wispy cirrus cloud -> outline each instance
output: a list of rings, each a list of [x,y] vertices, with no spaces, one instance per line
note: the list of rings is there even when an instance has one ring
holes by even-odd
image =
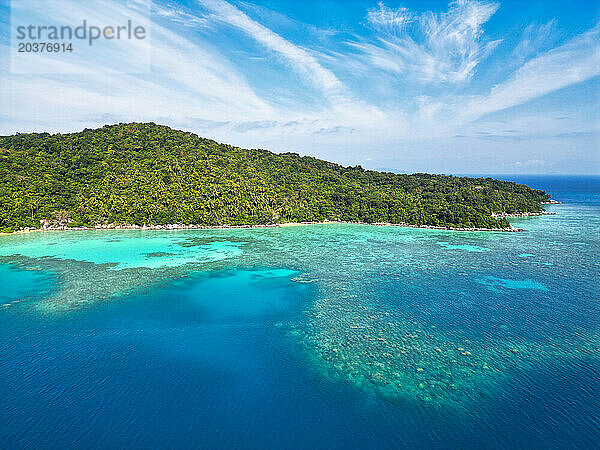
[[[543,51],[547,50],[553,42],[557,31],[556,32],[557,23],[555,19],[553,19],[548,22],[540,25],[538,24],[529,24],[523,31],[520,41],[513,51],[512,55],[515,59],[515,64],[521,64],[531,57],[536,55]]]
[[[525,103],[531,100],[563,88],[584,81],[600,74],[600,23],[593,28],[575,37],[566,43],[560,46],[541,54],[527,62],[518,69],[505,81],[492,88],[488,96],[473,98],[464,108],[468,116],[475,118],[485,114],[505,109]]]
[[[152,5],[152,9],[153,13],[164,19],[189,27],[204,27],[208,25],[208,21],[205,17],[200,17],[187,11],[173,2],[170,2],[166,4],[161,4],[155,1]]]
[[[473,74],[478,64],[490,54],[500,41],[487,41],[483,35],[483,26],[499,8],[499,3],[470,0],[458,0],[450,3],[448,11],[440,13],[428,12],[417,14],[405,8],[390,9],[381,2],[377,8],[369,10],[366,17],[369,24],[379,33],[376,42],[361,40],[350,44],[356,49],[376,67],[394,73],[408,76],[420,82],[431,83],[447,82],[456,83],[467,81]]]
[[[299,73],[315,87],[321,91],[325,97],[334,102],[342,101],[346,95],[344,86],[334,73],[324,68],[314,56],[306,50],[290,42],[263,25],[253,20],[242,11],[224,0],[199,0],[212,14],[211,18],[224,22],[241,30],[266,48],[278,54]]]
[[[405,28],[407,24],[412,22],[415,18],[414,14],[407,8],[401,7],[394,9],[386,7],[384,3],[380,2],[377,7],[368,9],[366,18],[369,23],[378,28],[394,33],[401,31]]]
[[[384,114],[375,106],[367,102],[356,99],[349,90],[332,71],[324,67],[315,56],[316,52],[311,52],[300,46],[289,41],[265,26],[255,21],[242,11],[224,0],[197,0],[211,12],[210,19],[218,20],[237,28],[245,33],[268,50],[276,54],[314,88],[318,91],[329,104],[329,110],[325,115],[331,114],[351,120],[357,120],[370,121],[385,118]]]
[[[108,60],[91,53],[87,59],[62,57],[61,69],[70,68],[70,75],[56,75],[32,71],[28,76],[4,72],[0,86],[0,114],[10,119],[3,121],[4,132],[23,131],[33,129],[61,129],[61,124],[72,124],[71,128],[79,127],[82,118],[101,117],[110,112],[128,120],[150,120],[167,115],[205,117],[215,120],[243,119],[251,113],[270,115],[274,109],[257,96],[246,80],[231,62],[209,46],[203,46],[155,22],[152,26],[152,60],[151,73],[138,75],[132,72],[114,73],[113,66],[122,69],[136,65],[136,47],[115,47]],[[136,3],[105,0],[102,9],[93,4],[61,0],[50,0],[49,6],[53,17],[67,23],[81,23],[82,19],[101,23],[120,18],[136,18],[147,2]],[[39,60],[43,61],[45,55],[39,54]],[[95,125],[91,119],[88,125]]]

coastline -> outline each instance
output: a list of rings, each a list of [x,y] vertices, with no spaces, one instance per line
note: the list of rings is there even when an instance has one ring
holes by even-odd
[[[492,232],[517,232],[526,231],[525,229],[512,227],[502,228],[454,227],[425,225],[418,225],[402,223],[376,222],[372,223],[362,222],[340,221],[333,221],[327,220],[318,222],[290,222],[273,224],[235,225],[188,225],[182,224],[148,225],[119,224],[97,225],[93,227],[69,227],[65,225],[59,226],[45,226],[41,228],[28,228],[14,231],[10,233],[0,232],[0,236],[21,233],[39,232],[48,231],[79,231],[102,230],[167,230],[214,229],[238,229],[261,228],[290,227],[308,225],[341,224],[349,224],[379,226],[389,226],[422,229],[427,229],[451,231]],[[541,211],[541,212],[507,213],[492,213],[490,217],[497,218],[518,218],[535,217],[549,215],[556,215],[556,212]],[[559,205],[563,203],[552,199],[548,201],[540,203],[542,205]]]
[[[554,215],[558,214],[555,212],[551,212],[543,211],[541,212],[536,212],[538,213],[533,212],[519,213],[505,213],[499,214],[493,213],[492,216],[494,218],[513,218],[534,217],[548,215]]]
[[[54,226],[39,228],[30,228],[14,231],[11,233],[0,233],[0,236],[5,235],[40,232],[71,231],[114,230],[143,230],[148,231],[152,230],[165,231],[210,229],[240,229],[265,228],[290,227],[312,225],[341,224],[348,224],[378,226],[388,226],[421,229],[467,232],[517,232],[526,231],[525,229],[512,227],[502,228],[455,227],[436,226],[428,225],[418,225],[402,223],[374,222],[376,223],[341,221],[321,221],[319,222],[291,222],[275,224],[233,225],[216,225],[212,226],[202,225],[169,224],[163,225],[143,225],[121,224],[99,225],[92,227],[82,227]],[[530,213],[533,215],[544,215],[537,213]],[[512,216],[501,216],[504,217],[514,217]]]

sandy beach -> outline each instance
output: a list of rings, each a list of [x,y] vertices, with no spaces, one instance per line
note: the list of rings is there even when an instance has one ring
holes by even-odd
[[[320,222],[290,222],[278,224],[233,225],[222,225],[214,226],[177,224],[155,225],[112,224],[106,225],[98,225],[94,227],[82,227],[54,226],[39,228],[29,228],[21,230],[17,230],[11,233],[0,233],[0,235],[9,235],[17,233],[47,232],[62,231],[81,231],[104,230],[153,230],[174,231],[178,230],[211,229],[239,229],[262,228],[292,227],[312,225],[347,224],[377,226],[385,226],[424,229],[454,231],[476,231],[499,232],[514,232],[525,231],[524,229],[512,227],[506,228],[449,227],[425,225],[415,225],[402,223],[396,224],[397,223],[378,222],[374,223],[360,222],[336,221],[324,221]]]

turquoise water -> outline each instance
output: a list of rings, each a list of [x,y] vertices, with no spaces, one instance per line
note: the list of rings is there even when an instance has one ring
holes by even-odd
[[[557,215],[512,220],[514,225],[528,230],[521,233],[458,232],[337,224],[259,229],[155,231],[93,231],[0,235],[0,382],[2,447],[211,447],[274,448],[493,447],[594,447],[600,440],[600,262],[600,179],[537,178],[532,180],[565,204],[547,207]]]

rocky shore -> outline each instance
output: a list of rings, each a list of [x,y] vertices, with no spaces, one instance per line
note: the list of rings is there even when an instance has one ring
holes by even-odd
[[[554,215],[557,213],[553,212],[549,212],[544,211],[540,212],[535,212],[513,213],[492,213],[492,217],[497,218],[508,218],[529,217],[533,217],[547,215]]]
[[[522,228],[509,227],[505,228],[489,228],[467,227],[448,227],[440,226],[418,225],[403,224],[381,223],[375,223],[371,225],[391,226],[395,226],[415,228],[424,229],[447,230],[452,231],[483,231],[506,232],[513,232],[526,231]]]

